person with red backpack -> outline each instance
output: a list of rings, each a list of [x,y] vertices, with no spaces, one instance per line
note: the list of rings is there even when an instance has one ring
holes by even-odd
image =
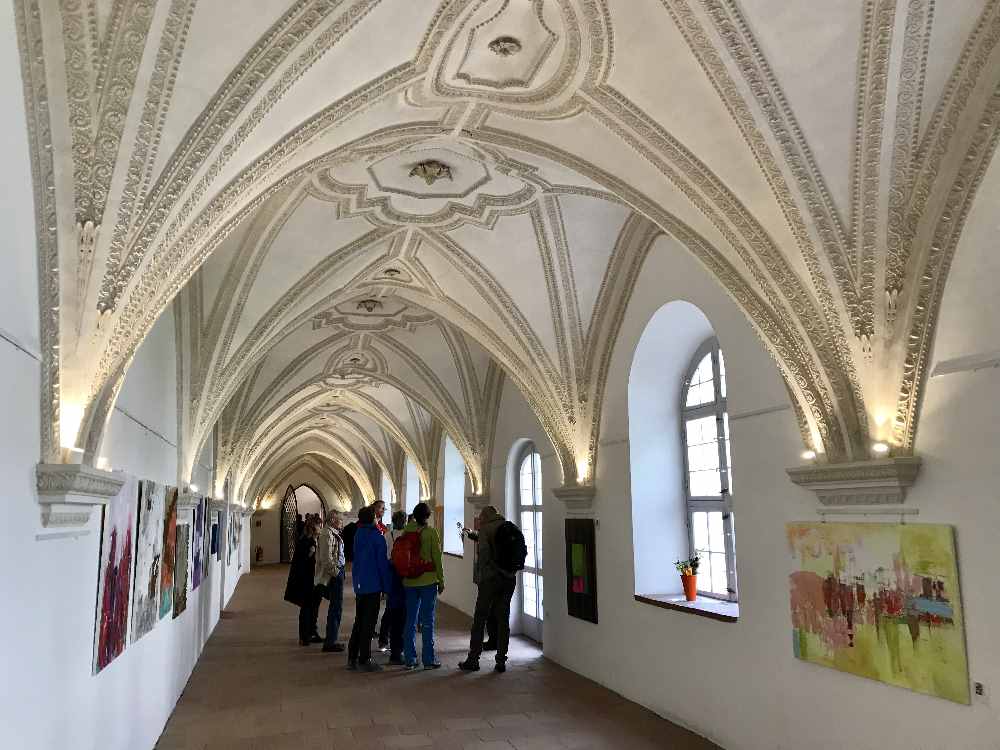
[[[404,653],[406,669],[412,670],[417,668],[415,638],[418,617],[421,625],[422,643],[421,659],[425,670],[440,668],[441,664],[435,659],[434,642],[435,608],[437,596],[444,591],[444,583],[441,544],[436,530],[427,524],[432,512],[426,502],[416,504],[412,513],[414,520],[405,525],[403,536],[398,536],[393,545],[392,558],[393,566],[402,578],[406,599],[406,617],[404,631]]]
[[[508,521],[492,506],[487,506],[481,510],[477,544],[479,565],[478,590],[470,641],[470,649],[467,658],[458,665],[460,670],[472,672],[480,670],[479,659],[483,651],[483,636],[488,620],[495,617],[496,629],[496,672],[505,673],[509,641],[510,603],[516,587],[516,573],[524,567],[527,551],[523,535],[516,525]]]

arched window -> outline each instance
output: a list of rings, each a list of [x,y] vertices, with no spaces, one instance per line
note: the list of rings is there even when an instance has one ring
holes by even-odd
[[[725,364],[717,339],[711,338],[698,349],[689,367],[681,397],[681,426],[684,451],[685,484],[690,553],[702,557],[697,580],[699,591],[703,595],[736,601],[737,589],[732,499],[733,483],[729,434]]]
[[[529,443],[524,448],[519,461],[517,473],[517,500],[519,508],[520,523],[528,551],[524,571],[521,577],[522,593],[522,613],[524,617],[526,634],[540,641],[540,627],[544,612],[543,555],[542,541],[543,537],[542,491],[541,457],[533,444]]]

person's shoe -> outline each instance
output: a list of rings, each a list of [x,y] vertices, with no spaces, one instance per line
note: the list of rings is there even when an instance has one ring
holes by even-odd
[[[505,661],[497,661],[495,666],[494,671],[498,673],[504,673],[506,670],[506,665]]]
[[[402,657],[392,657],[388,660],[388,664],[396,666],[404,666],[405,664]]]
[[[383,667],[374,661],[370,661],[361,666],[360,664],[359,668],[361,671],[370,672],[379,672],[383,671]]]
[[[474,661],[468,658],[466,660],[459,663],[458,668],[463,671],[471,672],[475,672],[480,670],[480,665],[478,661]]]
[[[349,661],[347,667],[348,671],[357,671],[358,669],[358,665],[357,661]]]
[[[404,668],[408,671],[413,671],[418,669],[418,665],[415,663],[406,663]]]
[[[424,670],[433,670],[441,668],[442,664],[439,662],[435,662],[431,664],[425,664],[423,667]]]
[[[497,650],[497,643],[494,641],[487,641],[483,643],[482,650],[485,652],[493,652]]]
[[[337,653],[345,651],[345,646],[341,643],[335,643],[333,644],[324,644],[322,651],[325,652],[337,652]]]
[[[307,647],[311,645],[311,641],[309,640],[303,640],[299,639],[299,645],[305,647]]]
[[[317,634],[313,634],[311,637],[310,642],[313,643],[322,643],[326,640],[325,639]]]

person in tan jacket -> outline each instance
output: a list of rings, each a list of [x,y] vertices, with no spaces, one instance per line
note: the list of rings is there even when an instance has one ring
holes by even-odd
[[[317,587],[323,587],[324,594],[329,601],[323,652],[341,652],[346,649],[337,639],[342,618],[346,560],[343,540],[341,536],[342,522],[341,514],[335,510],[329,510],[326,515],[326,522],[318,535],[314,582]]]

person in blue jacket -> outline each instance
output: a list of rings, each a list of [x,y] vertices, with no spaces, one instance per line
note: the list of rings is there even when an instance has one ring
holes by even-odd
[[[384,537],[376,527],[374,510],[369,506],[359,512],[357,529],[354,540],[352,577],[356,601],[356,615],[348,647],[348,669],[374,672],[381,671],[382,667],[371,659],[371,644],[377,623],[382,593],[392,591],[387,545]]]

